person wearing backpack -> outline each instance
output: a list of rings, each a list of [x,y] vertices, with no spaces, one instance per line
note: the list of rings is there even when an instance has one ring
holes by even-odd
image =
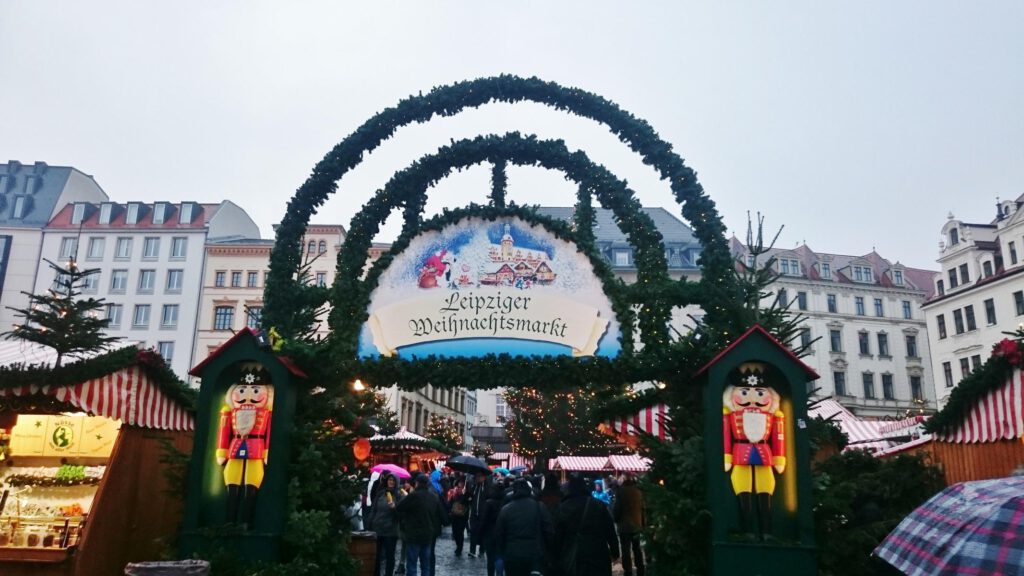
[[[619,558],[619,544],[613,520],[605,504],[591,496],[587,483],[582,477],[572,476],[569,480],[567,497],[559,507],[555,521],[554,552],[563,576],[610,576],[612,571],[611,562]]]
[[[456,557],[461,557],[463,549],[465,534],[468,522],[468,513],[469,509],[468,498],[465,488],[465,479],[461,477],[457,479],[453,488],[449,489],[447,496],[447,501],[450,511],[453,539],[456,545],[455,554]]]
[[[544,564],[548,543],[553,535],[553,527],[547,508],[533,498],[533,489],[526,479],[517,479],[513,484],[511,501],[500,510],[495,531],[495,536],[507,576],[528,576],[539,573]]]

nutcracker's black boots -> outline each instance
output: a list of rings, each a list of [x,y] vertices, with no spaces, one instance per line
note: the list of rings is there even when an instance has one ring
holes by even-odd
[[[772,532],[772,508],[771,503],[772,495],[765,493],[757,493],[758,503],[758,515],[760,532],[762,539],[768,534]]]
[[[244,500],[244,522],[251,528],[253,524],[254,515],[255,511],[256,497],[259,490],[258,486],[246,485],[245,487]]]
[[[744,532],[748,532],[748,526],[752,532],[751,524],[752,500],[753,495],[749,492],[742,492],[738,494],[741,530]]]
[[[236,523],[238,519],[239,506],[241,498],[241,490],[239,485],[235,484],[229,484],[227,487],[227,517],[226,519],[228,523]]]

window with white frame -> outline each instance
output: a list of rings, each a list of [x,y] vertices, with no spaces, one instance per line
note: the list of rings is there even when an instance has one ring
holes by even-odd
[[[187,249],[187,238],[183,237],[173,237],[171,241],[172,241],[170,257],[172,259],[183,259],[186,257]]]
[[[905,336],[906,354],[908,358],[919,358],[918,352],[916,335],[909,334]]]
[[[903,315],[904,319],[912,319],[913,315],[912,314],[912,305],[911,301],[904,300],[902,303],[902,307]]]
[[[12,217],[15,219],[21,219],[25,216],[26,210],[27,200],[25,196],[19,196],[21,195],[15,197],[14,204],[12,211]]]
[[[155,270],[148,269],[146,270],[140,270],[139,276],[138,289],[138,293],[152,293],[155,285]]]
[[[132,238],[121,237],[116,239],[115,254],[115,258],[122,260],[131,258]]]
[[[150,305],[146,304],[137,304],[134,309],[132,324],[133,328],[148,328],[150,312]]]
[[[168,362],[173,361],[174,351],[174,341],[159,341],[158,344],[158,352],[163,359]]]
[[[805,312],[808,308],[807,299],[807,293],[804,291],[797,291],[797,301],[798,309]]]
[[[216,330],[229,330],[233,329],[234,306],[215,306],[214,329]]]
[[[263,311],[262,307],[247,307],[246,312],[246,324],[248,328],[255,330],[259,329]]]
[[[945,384],[947,388],[952,388],[954,384],[953,378],[952,367],[950,362],[943,362],[942,364]]]
[[[864,356],[870,355],[870,345],[869,334],[865,331],[860,331],[858,335],[859,353]]]
[[[877,334],[878,354],[881,357],[890,357],[889,346],[888,337],[887,333],[880,332]]]
[[[156,259],[159,255],[159,237],[147,237],[144,239],[143,250],[143,259]]]
[[[226,271],[215,271],[215,279],[214,283],[215,287],[225,287]]]
[[[140,207],[138,203],[128,203],[127,207],[126,220],[126,224],[133,225],[137,223],[139,217]]]
[[[797,259],[785,258],[781,258],[779,261],[780,274],[785,275],[797,276],[801,275],[800,264]]]
[[[124,269],[116,269],[112,271],[110,289],[110,293],[124,293],[126,292],[128,277],[128,271]]]
[[[993,276],[993,268],[992,261],[987,260],[982,263],[983,277],[987,278]]]
[[[75,225],[82,224],[85,215],[86,203],[74,203],[72,215],[71,224]]]
[[[614,265],[621,267],[628,267],[630,264],[630,254],[629,250],[614,250]]]
[[[496,397],[495,411],[496,415],[496,421],[499,423],[503,423],[510,419],[510,411],[503,395],[499,394]]]
[[[315,280],[316,286],[321,287],[326,287],[326,272],[316,272]]]
[[[887,400],[893,400],[895,399],[893,378],[892,374],[885,374],[885,373],[881,375],[883,391],[883,398]]]
[[[861,316],[865,316],[865,306],[864,297],[858,295],[855,299],[855,311],[857,315]]]
[[[873,283],[873,275],[872,268],[868,266],[853,266],[854,282]]]
[[[100,279],[102,273],[98,270],[95,272],[87,275],[83,277],[82,293],[95,293],[97,292]]]
[[[231,287],[241,287],[241,281],[242,275],[241,271],[231,271]]]
[[[161,326],[167,328],[176,327],[178,323],[179,305],[175,304],[164,304],[162,308],[161,322]]]
[[[183,279],[183,270],[179,269],[171,269],[167,271],[166,288],[166,293],[180,293],[182,289]]]
[[[842,371],[833,371],[833,377],[836,396],[847,396],[848,394],[846,384],[846,373]]]
[[[893,273],[893,281],[895,285],[900,286],[904,286],[904,276],[902,270],[896,269]]]
[[[827,294],[827,308],[829,313],[837,313],[837,298],[835,294]]]
[[[884,317],[884,311],[883,300],[879,298],[875,298],[874,303],[875,317]]]
[[[832,275],[831,274],[831,267],[829,263],[823,262],[820,265],[821,275],[820,273],[822,279],[831,279]]]
[[[64,259],[70,258],[76,255],[78,246],[78,239],[75,237],[62,237],[59,252],[59,258]]]
[[[249,271],[247,274],[247,287],[258,287],[258,272],[254,271]]]
[[[165,220],[166,214],[167,204],[163,202],[154,203],[154,207],[152,220],[153,224],[163,224]]]
[[[875,399],[874,378],[874,374],[870,372],[863,372],[862,375],[864,393],[864,397],[868,399]]]
[[[105,239],[101,237],[91,237],[88,242],[87,255],[87,259],[92,260],[100,260],[103,258],[105,247]]]
[[[120,328],[123,312],[123,305],[119,304],[108,304],[106,311],[106,318],[109,322],[108,326],[112,328]]]

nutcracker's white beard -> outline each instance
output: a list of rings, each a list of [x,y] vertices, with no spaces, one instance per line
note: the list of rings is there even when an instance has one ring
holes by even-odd
[[[235,412],[234,425],[235,430],[239,435],[244,436],[248,435],[254,427],[256,418],[256,411],[251,409],[240,409]]]
[[[769,434],[768,425],[768,414],[758,411],[744,411],[742,414],[742,428],[749,442],[759,442],[765,440]]]

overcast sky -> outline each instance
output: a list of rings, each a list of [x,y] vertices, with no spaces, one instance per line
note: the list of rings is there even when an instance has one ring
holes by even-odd
[[[996,197],[1015,198],[1024,192],[1024,2],[892,2],[467,2],[60,2],[0,0],[0,159],[70,165],[94,176],[113,200],[234,200],[258,222],[265,238],[317,161],[370,116],[411,94],[460,80],[506,73],[538,77],[601,94],[652,124],[696,172],[730,229],[743,236],[747,211],[763,211],[770,226],[786,225],[780,248],[802,243],[822,252],[865,254],[874,247],[885,257],[912,266],[934,268],[940,229],[949,211],[965,221],[990,221]],[[516,130],[565,141],[628,180],[644,204],[679,211],[666,186],[629,150],[599,125],[533,105],[497,106],[402,130],[349,175],[312,221],[344,224],[395,171],[453,139]],[[520,203],[572,205],[575,189],[559,175],[532,168],[510,170],[510,198]],[[489,170],[480,168],[456,174],[430,192],[429,210],[487,200]],[[379,240],[392,240],[399,227],[390,225]]]

